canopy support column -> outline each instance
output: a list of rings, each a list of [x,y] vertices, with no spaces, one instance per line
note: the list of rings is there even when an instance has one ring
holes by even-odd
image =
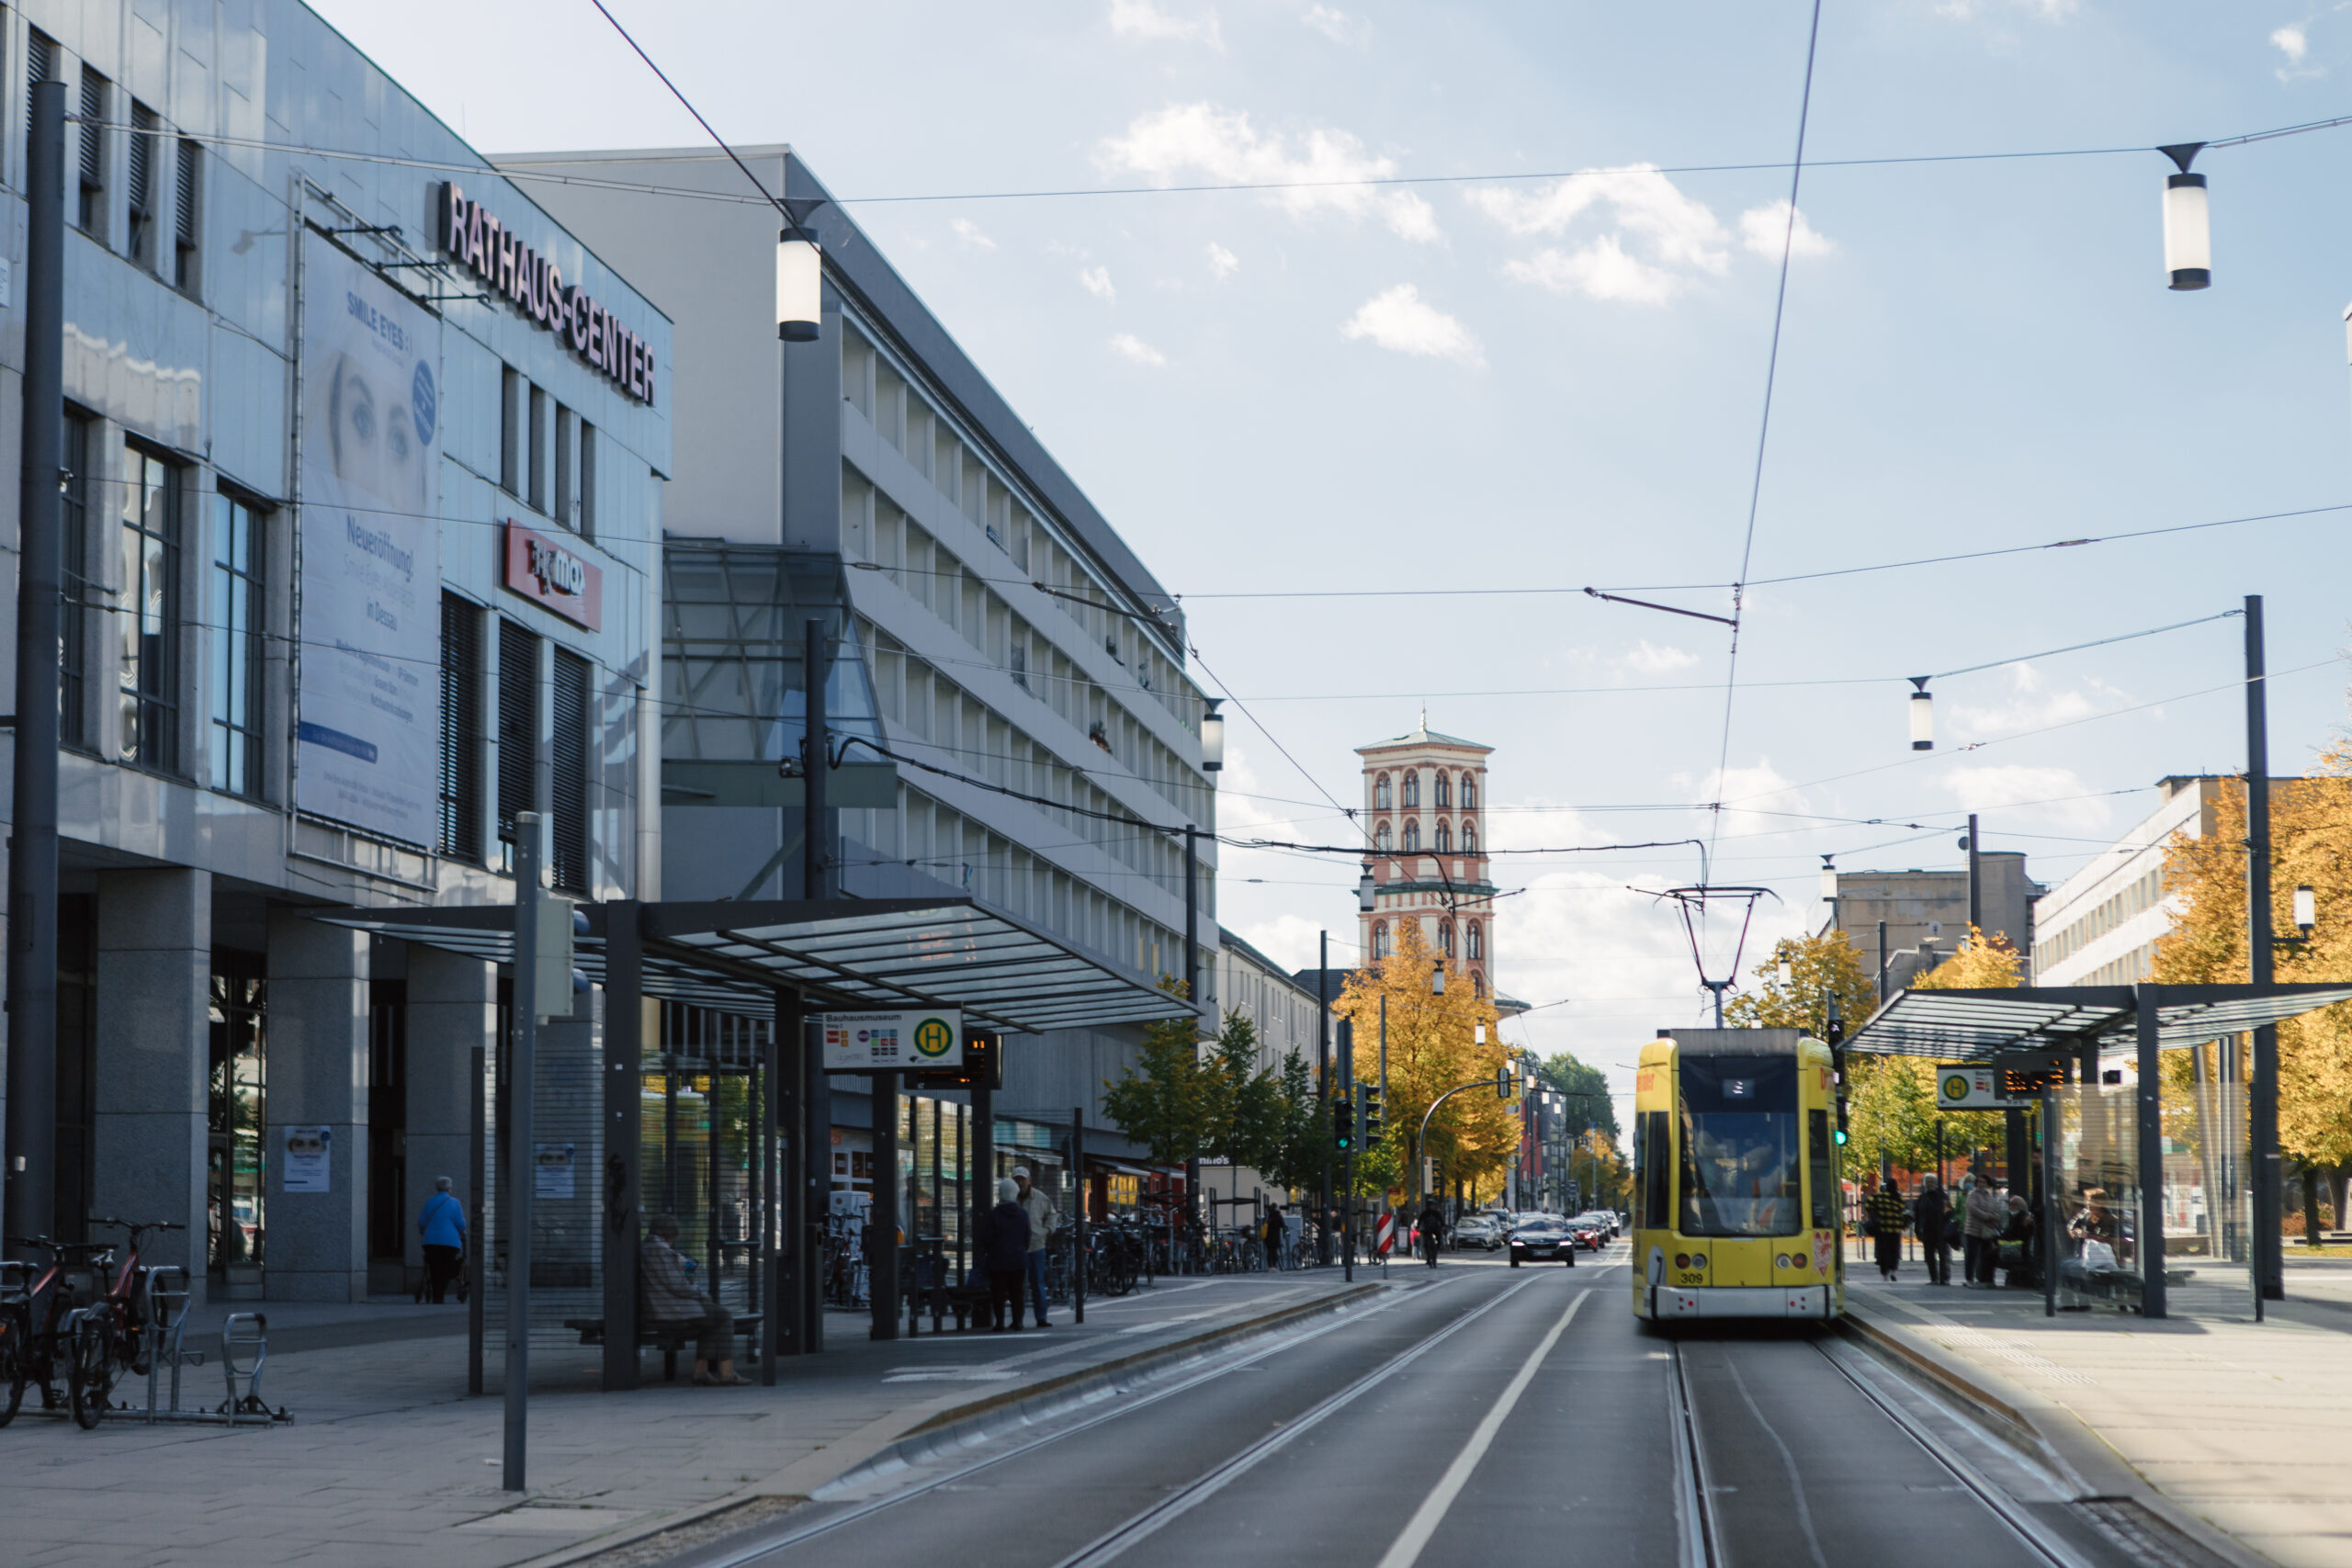
[[[2140,1204],[2138,1254],[2143,1278],[2143,1315],[2155,1320],[2167,1316],[2165,1268],[2160,1016],[2161,986],[2143,984],[2138,987],[2136,1027],[2139,1078],[2136,1099]]]
[[[638,1213],[642,1138],[642,1065],[643,1039],[642,944],[638,900],[616,900],[607,907],[604,1041],[605,1210],[602,1388],[611,1392],[639,1387],[639,1366],[637,1344]]]

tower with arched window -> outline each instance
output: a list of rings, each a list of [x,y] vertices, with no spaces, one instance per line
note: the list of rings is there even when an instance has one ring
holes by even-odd
[[[1466,984],[1474,995],[1492,997],[1506,1016],[1524,1009],[1495,987],[1493,931],[1495,890],[1485,849],[1489,840],[1485,813],[1490,746],[1427,729],[1426,717],[1415,731],[1358,748],[1363,773],[1363,829],[1376,888],[1374,911],[1360,916],[1360,942],[1368,961],[1394,953],[1401,922],[1418,920],[1430,948],[1445,955],[1450,979]]]

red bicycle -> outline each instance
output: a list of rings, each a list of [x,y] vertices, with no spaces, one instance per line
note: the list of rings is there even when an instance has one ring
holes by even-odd
[[[143,1328],[149,1275],[139,1268],[141,1241],[145,1235],[186,1227],[173,1221],[138,1224],[94,1216],[90,1224],[128,1232],[129,1242],[119,1269],[114,1269],[114,1246],[107,1243],[57,1243],[45,1238],[12,1238],[12,1245],[46,1250],[52,1262],[30,1285],[0,1303],[0,1427],[15,1416],[28,1385],[40,1384],[44,1410],[55,1410],[62,1402],[84,1430],[95,1428],[109,1408],[112,1387],[124,1369],[144,1373],[150,1355]],[[113,1279],[99,1289],[110,1269]]]

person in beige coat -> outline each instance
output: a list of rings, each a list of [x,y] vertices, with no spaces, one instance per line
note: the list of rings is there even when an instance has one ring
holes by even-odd
[[[1058,1216],[1051,1199],[1034,1184],[1033,1173],[1026,1168],[1015,1168],[1012,1178],[1019,1192],[1017,1201],[1028,1217],[1030,1224],[1026,1270],[1035,1324],[1039,1328],[1049,1326],[1044,1283],[1046,1250]]]
[[[1967,1190],[1963,1206],[1963,1288],[1990,1287],[1994,1285],[1999,1237],[2007,1217],[2006,1204],[2001,1194],[1978,1172],[1972,1172],[1966,1179]]]

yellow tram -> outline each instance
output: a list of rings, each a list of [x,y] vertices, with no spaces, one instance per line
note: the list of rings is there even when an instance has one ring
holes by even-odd
[[[1655,1321],[1717,1317],[1827,1319],[1843,1312],[1840,1192],[1836,1143],[1837,1089],[1830,1047],[1793,1029],[1679,1030],[1642,1048],[1636,1079],[1633,1245],[1634,1314]]]

